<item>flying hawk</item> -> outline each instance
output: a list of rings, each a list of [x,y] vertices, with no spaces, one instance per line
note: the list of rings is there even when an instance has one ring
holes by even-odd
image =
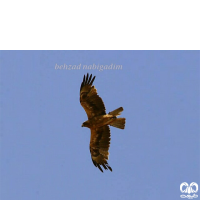
[[[89,119],[83,123],[81,127],[86,127],[90,128],[91,132],[90,145],[90,151],[92,160],[94,165],[99,168],[102,173],[103,171],[101,167],[102,165],[105,170],[110,169],[108,170],[112,171],[112,169],[107,162],[109,154],[108,150],[110,145],[110,130],[109,125],[113,126],[117,128],[124,129],[125,127],[125,118],[117,118],[124,109],[121,107],[107,114],[105,108],[104,104],[101,98],[97,93],[96,87],[92,85],[95,79],[95,75],[92,79],[92,75],[87,74],[87,76],[84,76],[80,89],[80,102],[86,113]]]

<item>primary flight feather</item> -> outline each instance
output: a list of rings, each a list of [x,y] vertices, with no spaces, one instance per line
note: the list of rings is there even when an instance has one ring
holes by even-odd
[[[81,127],[86,127],[90,128],[91,132],[90,145],[90,151],[93,164],[97,167],[103,172],[102,167],[106,170],[108,169],[112,172],[112,169],[107,162],[109,154],[108,150],[110,145],[110,130],[109,125],[113,126],[117,128],[124,129],[125,127],[125,118],[116,118],[124,109],[121,107],[113,111],[106,114],[106,110],[103,102],[101,98],[97,93],[97,91],[93,83],[96,77],[91,75],[87,74],[87,76],[84,76],[80,89],[80,102],[86,113],[89,119],[83,123]]]

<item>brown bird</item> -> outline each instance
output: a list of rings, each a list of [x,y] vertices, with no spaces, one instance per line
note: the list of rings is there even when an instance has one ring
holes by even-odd
[[[112,169],[107,162],[109,154],[108,150],[110,145],[110,130],[109,125],[113,126],[117,128],[124,129],[125,127],[125,118],[117,118],[124,109],[121,107],[113,111],[106,114],[106,110],[103,102],[101,98],[97,93],[96,87],[92,85],[95,79],[95,75],[92,79],[92,75],[87,74],[87,76],[84,76],[80,89],[80,102],[86,113],[89,119],[83,123],[81,127],[86,127],[90,128],[91,132],[90,145],[90,151],[92,160],[94,165],[99,168],[102,173],[103,171],[101,167],[102,165],[105,170],[110,169],[108,170],[112,171]]]

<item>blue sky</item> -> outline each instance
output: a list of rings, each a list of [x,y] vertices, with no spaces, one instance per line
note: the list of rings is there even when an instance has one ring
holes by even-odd
[[[18,200],[93,199],[99,200],[104,199],[126,200],[133,199],[143,200],[148,199],[181,199],[180,184],[184,182],[200,184],[200,136],[200,51],[195,51],[0,51],[0,110],[1,114],[0,123],[1,155],[1,178],[0,184],[2,200]],[[126,128],[122,130],[111,127],[111,142],[109,163],[113,170],[102,173],[92,163],[89,150],[90,130],[81,126],[82,122],[87,120],[86,114],[79,102],[79,96],[80,86],[85,73],[91,73],[96,76],[94,84],[106,107],[107,113],[121,106],[123,107],[122,117],[126,117]],[[84,65],[94,65],[121,65],[122,69],[105,69],[101,71],[97,69],[83,69]],[[55,69],[56,64],[60,66],[65,65],[81,66],[80,69]]]

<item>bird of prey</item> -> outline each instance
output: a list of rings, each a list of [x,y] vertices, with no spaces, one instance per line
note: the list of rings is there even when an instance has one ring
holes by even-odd
[[[92,160],[94,165],[99,168],[102,173],[103,171],[101,167],[102,165],[105,170],[110,169],[108,170],[112,171],[112,169],[107,162],[109,154],[108,150],[110,145],[110,130],[109,125],[113,126],[117,128],[124,129],[125,127],[125,118],[117,118],[123,110],[122,106],[113,111],[106,114],[106,110],[103,102],[101,98],[97,93],[96,87],[92,85],[95,79],[95,75],[92,79],[92,73],[90,76],[87,72],[87,76],[84,76],[80,89],[80,103],[84,109],[87,115],[88,120],[83,123],[81,127],[86,127],[90,128],[91,133],[90,142],[90,151]]]

